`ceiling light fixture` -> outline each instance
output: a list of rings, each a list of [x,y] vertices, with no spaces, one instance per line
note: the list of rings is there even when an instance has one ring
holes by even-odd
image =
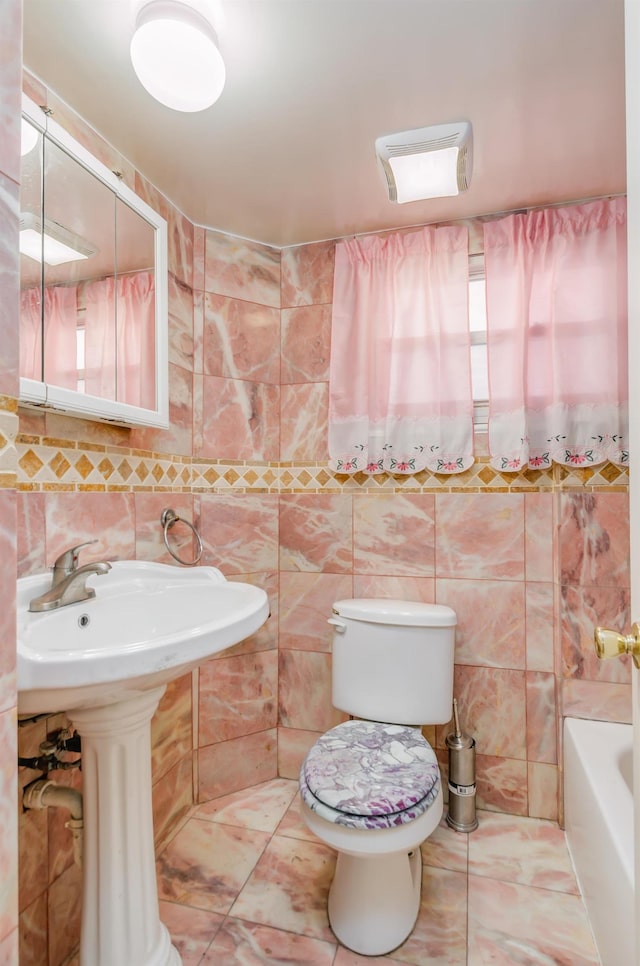
[[[44,233],[39,216],[27,211],[21,215],[19,229],[19,249],[20,253],[38,262],[44,261],[48,266],[56,266],[70,262],[86,259],[96,254],[99,250],[76,234],[58,223],[45,218]]]
[[[225,81],[225,66],[218,45],[217,35],[208,17],[182,0],[151,0],[138,11],[135,32],[131,41],[130,52],[133,67],[141,83],[154,98],[169,108],[183,112],[196,112],[211,106],[221,95]]]
[[[399,204],[431,198],[454,196],[468,189],[470,183],[472,167],[472,128],[468,121],[431,126],[379,137],[375,141],[376,154],[388,188],[389,200]]]
[[[23,157],[30,153],[38,142],[39,134],[38,130],[23,117],[21,120],[21,156]]]

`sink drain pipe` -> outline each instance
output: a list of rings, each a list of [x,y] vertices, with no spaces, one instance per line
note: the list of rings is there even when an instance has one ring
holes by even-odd
[[[58,807],[64,807],[70,811],[71,818],[64,824],[72,833],[74,859],[77,865],[82,866],[83,812],[83,804],[82,793],[78,790],[68,786],[60,785],[46,778],[34,781],[23,790],[23,806],[28,809],[43,809],[51,806]]]

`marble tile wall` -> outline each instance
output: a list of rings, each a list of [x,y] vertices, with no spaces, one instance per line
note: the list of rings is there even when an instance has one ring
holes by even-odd
[[[4,513],[17,512],[18,574],[42,571],[64,547],[98,535],[99,543],[83,552],[86,559],[133,556],[172,563],[162,543],[160,512],[168,504],[199,526],[204,546],[203,563],[218,566],[229,579],[251,581],[267,589],[273,614],[259,633],[169,687],[152,727],[155,833],[160,845],[193,800],[203,802],[281,775],[294,779],[309,744],[342,716],[331,707],[329,610],[339,597],[385,595],[451,604],[458,614],[455,686],[464,726],[477,740],[479,804],[488,809],[551,819],[558,818],[559,718],[562,712],[626,719],[630,704],[628,667],[597,667],[591,653],[592,624],[628,621],[627,475],[613,467],[502,475],[487,465],[480,438],[475,467],[455,478],[440,478],[425,472],[412,477],[342,478],[326,471],[329,356],[334,244],[327,242],[280,251],[190,224],[113,149],[83,125],[56,96],[27,76],[25,87],[98,156],[121,169],[129,183],[167,218],[169,226],[170,429],[125,429],[55,414],[20,411],[17,509],[0,501],[0,543]],[[23,962],[59,966],[77,942],[80,882],[58,817],[32,812],[20,816],[20,901]],[[65,722],[56,717],[19,730],[23,755]],[[17,390],[15,364],[7,366],[8,419],[0,428],[11,451],[11,423]],[[9,671],[6,688],[15,714],[14,654],[0,653]],[[446,768],[445,726],[427,729]],[[3,562],[15,560],[15,528],[9,522]],[[190,534],[174,532],[181,554],[191,556]],[[36,776],[21,770],[20,785]],[[3,919],[0,893],[0,954]],[[11,621],[10,601],[2,620]]]
[[[16,759],[17,755],[16,718],[15,584],[16,549],[16,453],[14,441],[17,429],[18,338],[16,321],[19,292],[18,269],[18,248],[20,137],[19,112],[21,84],[21,50],[22,6],[20,0],[9,0],[3,5],[0,35],[0,329],[2,336],[0,347],[0,870],[0,962],[13,966],[18,963],[18,863]]]

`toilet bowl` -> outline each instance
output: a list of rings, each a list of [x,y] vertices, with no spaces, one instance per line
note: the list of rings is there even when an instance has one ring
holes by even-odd
[[[401,601],[360,599],[336,602],[333,610],[333,704],[359,718],[343,722],[318,739],[303,762],[300,773],[302,818],[319,839],[339,852],[328,900],[328,917],[333,932],[343,945],[362,955],[385,955],[402,944],[411,933],[420,909],[422,870],[420,845],[440,823],[444,805],[437,756],[417,726],[424,722],[443,723],[449,720],[453,689],[453,645],[456,617],[449,607]]]

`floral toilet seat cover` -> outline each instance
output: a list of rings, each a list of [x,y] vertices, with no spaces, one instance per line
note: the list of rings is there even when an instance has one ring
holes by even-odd
[[[393,827],[411,821],[427,810],[436,798],[440,787],[440,775],[435,753],[419,730],[407,726],[356,720],[350,720],[333,728],[319,739],[308,754],[300,773],[301,794],[307,806],[327,820],[351,827],[368,829]]]

